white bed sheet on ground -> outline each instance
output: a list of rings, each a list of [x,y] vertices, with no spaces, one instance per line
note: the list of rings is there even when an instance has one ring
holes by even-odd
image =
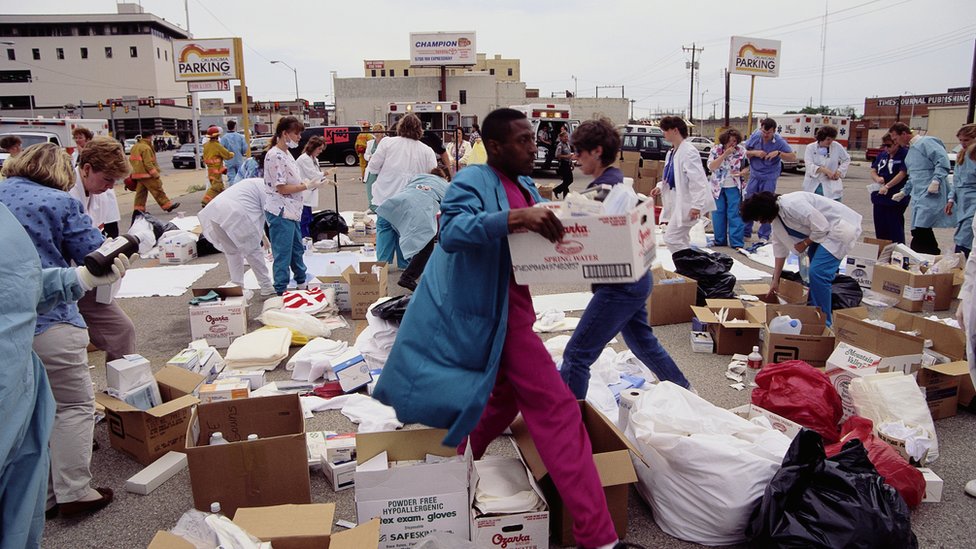
[[[748,254],[747,257],[751,260],[759,263],[770,268],[774,268],[775,257],[774,257],[772,245],[770,244],[759,248],[755,253]],[[791,252],[784,266],[784,271],[793,272],[798,272],[798,267],[799,259],[796,253]]]
[[[574,311],[581,311],[585,309],[592,298],[593,294],[590,292],[576,292],[572,293],[563,293],[533,296],[532,299],[534,310],[540,312],[555,309],[565,312]]]
[[[200,225],[199,221],[197,216],[186,216],[184,217],[175,217],[170,221],[180,229],[186,231],[191,232]]]
[[[352,228],[353,222],[354,214],[358,212],[352,211],[341,211],[340,215],[346,223],[348,227]],[[372,213],[366,214],[374,223],[374,227],[377,215]]]
[[[739,282],[745,281],[760,280],[771,276],[769,273],[750,267],[733,257],[733,266],[731,272]],[[660,247],[657,250],[657,258],[655,263],[659,263],[665,269],[671,271],[675,270],[674,263],[670,252],[666,248]],[[707,252],[715,251],[707,248],[702,249]]]
[[[351,266],[358,270],[361,262],[373,262],[377,260],[375,254],[363,254],[359,252],[338,252],[328,253],[306,252],[303,257],[309,277],[322,276],[327,276],[331,268],[331,263],[334,261],[340,272]],[[260,286],[253,272],[249,269],[244,276],[244,285],[245,289],[258,290]],[[273,273],[272,262],[267,260],[268,273]],[[293,278],[290,283],[294,282]]]
[[[198,280],[208,271],[218,265],[217,263],[201,264],[130,269],[126,271],[116,298],[130,298],[160,296],[181,296]]]

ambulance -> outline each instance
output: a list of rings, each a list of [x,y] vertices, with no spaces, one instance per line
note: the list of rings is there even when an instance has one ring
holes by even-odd
[[[460,104],[456,101],[428,102],[415,101],[417,102],[394,102],[389,104],[387,114],[387,128],[390,128],[406,114],[414,114],[419,117],[423,125],[424,130],[432,130],[444,139],[446,134],[453,132],[461,123]]]
[[[545,169],[547,155],[549,155],[549,168],[555,170],[558,164],[552,156],[560,133],[564,128],[571,135],[581,121],[573,119],[570,106],[565,104],[532,103],[523,105],[514,105],[509,107],[523,113],[528,117],[534,133],[538,137],[541,129],[545,129],[549,134],[553,149],[552,152],[542,143],[537,140],[538,150],[535,165],[537,169]]]
[[[847,150],[849,143],[851,121],[850,117],[801,114],[783,114],[769,117],[777,122],[777,131],[787,142],[796,154],[797,158],[795,162],[783,162],[783,170],[795,170],[804,169],[804,156],[806,145],[815,142],[815,136],[818,129],[826,125],[831,125],[837,128],[838,133],[836,141]]]
[[[109,135],[108,120],[102,119],[31,118],[0,117],[0,137],[8,135],[15,135],[21,138],[23,148],[40,143],[54,143],[65,149],[71,155],[75,149],[75,145],[72,135],[73,130],[80,127],[88,128],[96,137]],[[0,152],[0,166],[9,155],[5,152]]]

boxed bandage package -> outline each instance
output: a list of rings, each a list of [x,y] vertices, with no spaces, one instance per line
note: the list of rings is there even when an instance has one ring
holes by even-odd
[[[220,502],[222,511],[232,517],[239,507],[311,502],[304,415],[298,394],[289,394],[209,403],[197,406],[184,431],[194,508],[208,512],[212,501]],[[214,432],[220,432],[228,443],[212,446],[208,443]],[[249,434],[257,435],[257,440],[246,440]]]
[[[347,433],[343,434],[330,434],[325,437],[325,459],[332,464],[337,464],[356,460],[356,433]]]
[[[355,499],[359,524],[374,518],[380,518],[381,540],[380,547],[384,549],[408,549],[435,530],[449,532],[469,540],[471,500],[469,491],[473,469],[470,453],[466,456],[458,456],[456,448],[440,445],[447,431],[434,429],[357,434],[357,467],[355,475]]]
[[[200,401],[192,394],[204,380],[203,376],[174,366],[166,366],[154,375],[159,388],[162,404],[144,411],[106,394],[96,394],[96,402],[104,407],[111,446],[144,465],[148,465],[169,451],[180,451],[184,448],[185,434],[193,406]]]
[[[217,288],[195,288],[191,290],[195,297],[205,296],[211,292],[215,292],[218,296],[216,300],[189,306],[189,314],[191,334],[194,339],[205,339],[209,345],[222,348],[228,347],[233,340],[247,332],[247,304],[243,296],[242,288],[234,286]]]
[[[349,461],[337,464],[332,463],[323,457],[320,462],[323,473],[327,481],[335,492],[348,489],[353,488],[355,484],[355,473],[357,465],[356,461]]]
[[[549,546],[549,510],[541,490],[531,476],[523,462],[515,458],[491,457],[475,462],[477,476],[472,486],[473,493],[473,506],[471,512],[471,540],[477,548],[492,549],[500,547],[525,548],[545,548]]]
[[[200,369],[200,352],[194,349],[185,349],[176,355],[167,362],[168,365],[180,367],[189,371],[199,373]]]
[[[106,365],[106,384],[108,388],[121,392],[125,392],[140,387],[153,380],[152,370],[149,361],[139,354],[129,354],[120,359],[109,361]]]
[[[693,315],[689,307],[697,302],[697,281],[671,271],[667,271],[662,268],[654,268],[652,272],[654,288],[647,300],[648,322],[651,326],[665,325],[682,323],[690,321]]]
[[[197,258],[197,239],[195,236],[185,232],[181,232],[169,236],[165,236],[159,240],[158,245],[160,250],[159,257],[159,263],[162,265],[181,265]]]
[[[655,228],[653,203],[646,201],[624,215],[589,215],[562,219],[565,235],[556,244],[533,232],[521,232],[510,234],[508,238],[516,281],[520,284],[537,284],[620,283],[637,281],[648,272],[656,254]],[[558,210],[562,203],[547,203],[543,205]]]
[[[800,305],[771,305],[747,308],[748,316],[764,326],[760,331],[760,350],[766,364],[785,362],[791,360],[802,360],[815,367],[824,367],[835,346],[835,337],[831,329],[826,324],[826,318],[819,307]],[[797,334],[776,333],[769,330],[770,322],[778,316],[788,316],[801,322],[801,332]]]

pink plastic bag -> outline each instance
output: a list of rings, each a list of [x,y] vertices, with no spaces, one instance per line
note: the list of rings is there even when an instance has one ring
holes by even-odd
[[[839,424],[843,411],[840,397],[827,376],[803,361],[796,360],[764,366],[755,379],[757,386],[752,392],[752,403],[795,422],[820,434],[827,444],[837,442],[839,438]]]

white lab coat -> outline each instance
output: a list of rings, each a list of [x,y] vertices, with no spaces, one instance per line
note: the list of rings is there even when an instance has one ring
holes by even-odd
[[[971,253],[965,266],[964,281],[958,297],[961,301],[958,307],[962,312],[965,328],[967,354],[971,377],[976,385],[976,322],[973,321],[976,317],[976,299],[974,299],[974,286],[976,286],[976,253]],[[976,216],[972,225],[976,233]]]
[[[812,241],[821,245],[835,257],[842,260],[851,250],[861,234],[862,216],[851,208],[837,201],[808,192],[795,192],[782,195],[778,198],[779,216],[771,224],[772,230],[771,239],[775,258],[786,258],[802,238],[791,236],[787,231],[784,223],[792,229],[808,236]]]
[[[68,192],[82,204],[83,210],[92,220],[92,225],[101,231],[106,223],[120,222],[120,213],[116,196],[112,188],[102,193],[93,195],[86,195],[80,173],[80,168],[75,168],[76,177],[75,184]]]
[[[229,249],[252,250],[259,249],[264,236],[266,188],[263,178],[251,178],[242,180],[219,194],[197,214],[204,236],[218,249],[225,252]],[[223,231],[212,230],[214,225],[219,226]],[[229,243],[225,237],[229,237]]]
[[[429,173],[437,166],[437,161],[434,151],[428,146],[418,140],[398,136],[383,138],[370,158],[367,168],[367,174],[378,174],[372,186],[373,204],[378,207],[387,199],[401,191],[413,177],[420,174]]]
[[[815,192],[818,186],[823,185],[823,196],[836,200],[843,198],[843,179],[846,175],[849,166],[851,162],[851,158],[845,148],[834,140],[828,149],[827,155],[820,154],[819,145],[816,141],[807,145],[804,153],[805,173],[802,189],[808,192]],[[833,180],[816,168],[823,167],[832,171],[839,170],[841,174],[841,179]]]
[[[675,189],[673,189],[663,180],[657,184],[661,190],[663,206],[661,218],[669,223],[664,235],[664,242],[671,252],[690,247],[690,230],[699,221],[689,218],[690,209],[698,209],[701,217],[715,210],[716,206],[707,177],[706,177],[699,152],[689,141],[685,140],[675,149],[670,150],[666,162],[674,155]]]
[[[304,152],[297,160],[301,179],[313,181],[324,177],[318,166],[318,160],[311,157]],[[303,191],[303,206],[307,206],[314,209],[318,207],[319,199],[318,188]]]

